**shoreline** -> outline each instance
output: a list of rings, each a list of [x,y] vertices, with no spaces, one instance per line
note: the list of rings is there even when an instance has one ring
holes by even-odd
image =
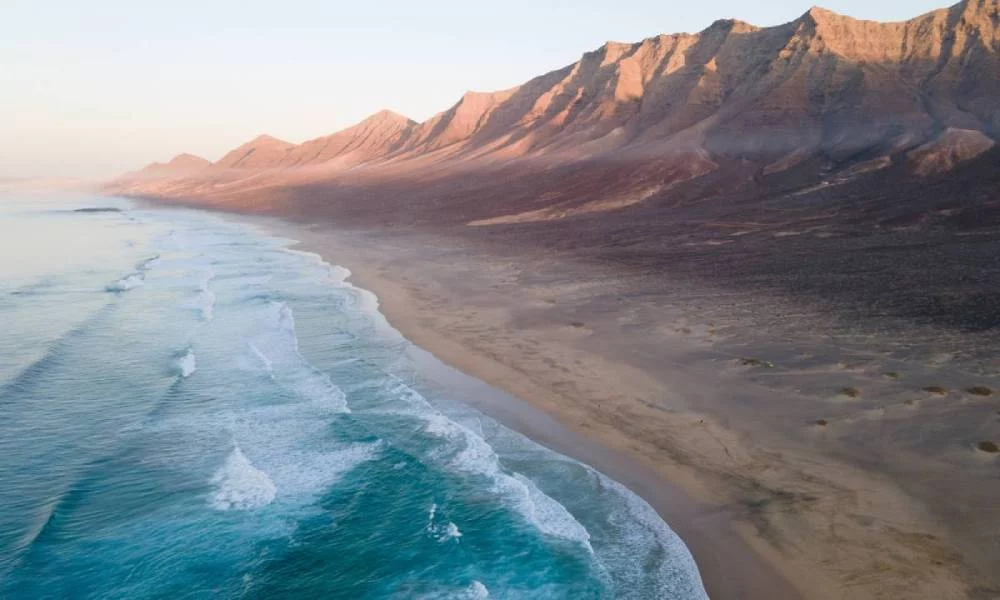
[[[314,240],[301,239],[300,225],[279,219],[242,216],[238,219],[248,221],[275,234],[296,240],[293,249],[316,254],[328,263],[348,269],[351,275],[344,280],[374,297],[377,311],[412,344],[411,357],[429,380],[446,385],[449,389],[469,391],[461,401],[539,444],[591,467],[621,484],[648,503],[682,540],[692,554],[707,594],[714,599],[737,598],[747,600],[758,598],[792,600],[806,597],[762,554],[753,548],[733,526],[725,512],[698,501],[686,490],[628,453],[570,428],[558,418],[523,397],[538,398],[547,394],[546,390],[532,385],[511,385],[512,374],[502,362],[481,356],[470,356],[465,348],[421,326],[417,314],[408,309],[411,299],[406,290],[367,268],[364,263],[334,257]]]
[[[697,502],[678,486],[621,451],[608,447],[567,427],[548,413],[494,385],[458,369],[410,340],[417,352],[411,353],[426,378],[451,390],[466,392],[460,401],[548,449],[584,464],[619,483],[647,503],[680,538],[692,556],[706,592],[710,598],[778,598],[790,600],[803,597],[771,564],[751,550],[723,514]]]
[[[808,376],[828,387],[846,377],[860,378],[864,385],[883,385],[884,372],[862,372],[850,365],[827,371],[775,368],[776,379],[767,380],[740,363],[743,347],[728,345],[723,353],[705,340],[715,332],[685,317],[667,329],[657,323],[673,315],[645,311],[655,303],[635,303],[627,281],[557,258],[540,257],[525,270],[522,257],[430,232],[340,229],[331,223],[308,224],[269,216],[226,214],[297,242],[295,247],[352,270],[351,282],[377,296],[380,312],[394,328],[438,363],[497,392],[492,402],[468,404],[553,450],[592,466],[646,500],[682,539],[694,557],[706,589],[712,598],[957,598],[980,598],[994,590],[990,559],[989,511],[972,520],[933,491],[956,472],[943,460],[920,468],[912,455],[892,452],[872,458],[870,452],[884,426],[868,414],[887,410],[877,405],[847,419],[870,446],[834,437],[810,421],[813,409],[853,413],[859,410],[835,397],[807,395],[796,387],[771,384],[788,376]],[[992,463],[962,445],[958,455],[950,447],[948,460],[980,470],[964,475],[979,482]],[[956,486],[964,500],[987,507],[991,486]],[[899,396],[912,415],[912,397]]]

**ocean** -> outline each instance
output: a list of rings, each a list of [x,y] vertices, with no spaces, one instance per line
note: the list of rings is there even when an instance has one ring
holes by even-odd
[[[434,384],[414,357],[418,350],[379,315],[376,297],[349,284],[348,272],[250,225],[193,210],[145,208],[117,198],[69,194],[61,198],[11,197],[0,201],[0,599],[54,598],[563,598],[706,599],[694,560],[682,542],[643,499],[586,465],[549,450],[471,408],[461,391]]]

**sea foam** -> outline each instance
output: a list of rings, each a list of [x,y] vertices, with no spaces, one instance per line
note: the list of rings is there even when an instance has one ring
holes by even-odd
[[[509,472],[502,466],[498,455],[485,439],[470,428],[449,418],[434,407],[418,392],[395,376],[389,376],[386,388],[390,393],[410,406],[411,410],[391,411],[402,414],[408,414],[424,421],[424,431],[428,434],[448,442],[435,452],[435,458],[445,463],[448,467],[468,473],[486,477],[492,483],[491,490],[502,498],[530,524],[542,534],[578,543],[589,551],[593,552],[588,531],[563,505],[540,490],[530,479],[519,474]]]
[[[256,359],[257,363],[268,377],[273,377],[273,364],[270,358],[260,350],[257,346],[252,343],[248,343],[248,349],[251,355]]]
[[[192,375],[196,370],[196,357],[192,349],[188,348],[184,354],[177,361],[177,367],[181,377],[186,378]]]
[[[450,466],[463,471],[488,477],[492,482],[493,491],[508,501],[526,521],[543,534],[579,543],[591,552],[590,535],[584,526],[560,503],[544,493],[529,479],[518,473],[509,473],[503,468],[495,451],[484,439],[465,426],[453,421],[439,412],[423,416],[426,421],[425,432],[450,442],[449,446],[439,451],[439,457],[445,459]],[[461,445],[459,451],[453,451],[453,444]]]
[[[200,269],[196,292],[194,296],[185,301],[183,305],[198,312],[200,317],[203,321],[211,321],[214,317],[214,308],[216,303],[217,297],[214,291],[210,288],[210,284],[215,276],[214,270],[210,267]]]
[[[138,271],[144,272],[150,270],[156,262],[160,259],[160,255],[158,254],[153,256],[142,260],[137,263],[135,267]]]
[[[198,285],[198,292],[199,296],[198,303],[199,308],[203,320],[212,320],[214,316],[214,309],[216,301],[216,293],[210,289],[210,284],[215,276],[215,271],[209,266],[203,273]]]
[[[486,586],[478,580],[474,580],[467,590],[467,597],[471,600],[485,600],[490,598],[490,593]]]
[[[258,367],[263,369],[268,376],[303,400],[323,405],[341,412],[349,412],[346,395],[332,380],[327,374],[317,369],[300,354],[292,310],[286,304],[279,302],[272,302],[268,309],[268,316],[265,320],[265,331],[254,337],[248,345],[251,354],[256,360]]]
[[[471,584],[466,587],[451,587],[443,589],[438,589],[431,593],[418,596],[419,600],[488,600],[492,597],[488,589],[483,583],[478,580],[473,580]]]
[[[140,286],[144,284],[144,276],[140,273],[133,273],[105,287],[107,292],[120,293],[125,292]]]
[[[210,290],[206,289],[198,292],[198,295],[195,302],[195,305],[201,316],[202,320],[211,321],[214,317],[214,309],[216,302],[216,294]]]
[[[264,472],[256,468],[237,444],[212,479],[217,488],[211,499],[212,506],[219,510],[254,510],[270,504],[276,497],[277,489],[270,477]]]
[[[442,523],[439,523],[436,518],[438,508],[436,504],[432,504],[428,517],[428,523],[425,528],[429,536],[439,542],[443,543],[454,540],[455,541],[462,537],[462,533],[456,524],[450,521]]]
[[[624,502],[615,506],[607,515],[608,520],[618,531],[617,536],[620,543],[618,548],[608,548],[608,554],[619,554],[610,557],[618,574],[629,571],[634,571],[629,578],[635,581],[648,577],[657,597],[708,598],[703,588],[699,571],[691,553],[680,538],[647,502],[623,485],[589,468],[597,477],[602,487],[618,496]],[[660,557],[652,563],[655,567],[637,559],[643,551]],[[620,554],[628,551],[628,555]],[[666,561],[664,555],[670,557]]]

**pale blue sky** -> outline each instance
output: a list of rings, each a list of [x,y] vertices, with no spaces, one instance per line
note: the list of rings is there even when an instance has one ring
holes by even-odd
[[[466,90],[500,90],[569,63],[608,40],[633,41],[661,33],[701,30],[716,19],[734,17],[763,26],[794,20],[817,0],[709,0],[680,2],[644,0],[506,0],[494,2],[375,0],[346,2],[311,0],[173,0],[167,3],[139,0],[4,0],[0,23],[0,177],[46,175],[104,177],[188,150],[214,160],[233,147],[263,132],[296,142],[332,132],[387,107],[421,121],[449,106]],[[820,4],[837,12],[867,19],[900,20],[946,5],[948,0],[829,0]]]

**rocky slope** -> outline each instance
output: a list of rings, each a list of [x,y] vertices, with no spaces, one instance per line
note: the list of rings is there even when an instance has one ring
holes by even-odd
[[[343,168],[380,159],[384,159],[402,147],[410,138],[417,127],[417,122],[387,110],[383,110],[353,126],[333,134],[307,141],[291,150],[280,164],[275,166],[297,167],[322,165],[334,162]]]
[[[259,136],[229,152],[218,161],[211,165],[212,170],[236,169],[249,171],[279,167],[286,161],[287,157],[296,146],[290,143],[265,134]]]
[[[336,183],[344,173],[363,168],[375,182],[385,173],[426,173],[430,163],[438,173],[523,161],[563,164],[595,159],[642,164],[647,174],[660,169],[656,182],[637,189],[606,188],[605,200],[618,207],[632,204],[614,200],[620,193],[652,197],[683,181],[700,177],[737,161],[752,179],[772,176],[804,165],[818,179],[828,171],[861,167],[861,171],[874,171],[906,158],[917,175],[950,167],[988,151],[1000,132],[1000,4],[995,0],[967,0],[898,24],[862,21],[817,8],[782,26],[763,28],[732,20],[718,21],[700,33],[658,36],[635,43],[610,42],[568,66],[499,93],[467,93],[452,107],[421,124],[385,110],[346,130],[296,145],[263,135],[229,153],[207,169],[154,170],[157,179],[170,177],[169,194],[237,202],[247,190],[301,185],[304,181]],[[163,192],[163,181],[149,187],[146,177],[113,184],[115,191],[138,194]],[[213,179],[228,182],[223,186],[206,184]]]

